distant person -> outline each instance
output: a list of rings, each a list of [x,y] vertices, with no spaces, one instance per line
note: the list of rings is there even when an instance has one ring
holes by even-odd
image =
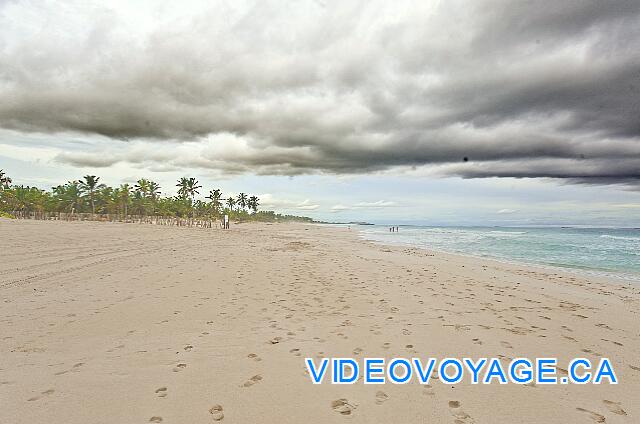
[[[223,228],[225,229],[229,229],[229,216],[226,214],[225,213],[223,220]]]

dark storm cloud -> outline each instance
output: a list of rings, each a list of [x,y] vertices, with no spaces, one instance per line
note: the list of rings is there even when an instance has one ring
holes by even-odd
[[[292,175],[321,172],[347,174],[432,165],[441,173],[469,178],[497,177],[558,178],[571,182],[603,184],[638,184],[640,152],[640,2],[632,1],[503,2],[442,2],[432,5],[349,3],[323,8],[314,3],[287,5],[261,2],[242,11],[226,5],[187,5],[174,18],[170,11],[158,12],[69,4],[64,8],[30,8],[29,3],[7,3],[0,18],[0,127],[26,132],[68,132],[102,136],[92,149],[63,151],[56,160],[78,166],[110,166],[121,161],[150,166],[215,168],[224,172]],[[47,32],[31,29],[49,22],[56,22]],[[150,21],[147,15],[164,17]]]
[[[506,177],[523,178],[561,178],[571,183],[594,184],[611,184],[630,185],[635,188],[640,188],[637,183],[640,179],[640,158],[635,158],[599,159],[592,160],[584,159],[538,159],[526,161],[502,161],[471,164],[467,166],[453,165],[448,165],[444,172],[461,176],[465,178]]]

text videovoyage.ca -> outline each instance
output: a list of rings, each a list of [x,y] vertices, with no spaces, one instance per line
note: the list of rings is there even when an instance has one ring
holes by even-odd
[[[430,384],[430,380],[438,380],[445,384],[455,384],[463,382],[474,384],[599,384],[618,384],[618,379],[611,362],[608,358],[601,358],[597,363],[585,358],[575,358],[568,362],[566,370],[560,367],[557,359],[552,357],[531,359],[527,358],[515,358],[507,363],[497,358],[444,358],[440,360],[436,358],[428,358],[424,360],[419,358],[395,358],[387,360],[383,358],[363,358],[359,360],[352,358],[324,358],[317,360],[305,357],[305,363],[310,378],[313,384],[329,383],[334,384],[353,384],[360,381],[366,384],[405,384],[415,380],[421,384]]]

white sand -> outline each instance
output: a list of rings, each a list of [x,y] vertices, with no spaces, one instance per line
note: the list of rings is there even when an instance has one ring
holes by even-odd
[[[530,268],[413,249],[386,247],[358,240],[354,231],[298,224],[232,226],[230,231],[171,228],[132,224],[0,221],[0,423],[211,423],[222,417],[222,423],[508,423],[640,423],[640,287]],[[430,388],[417,385],[312,385],[305,371],[304,356],[409,357],[518,357],[557,356],[563,364],[575,356],[611,358],[620,379],[620,385],[499,386],[446,385],[436,380]]]

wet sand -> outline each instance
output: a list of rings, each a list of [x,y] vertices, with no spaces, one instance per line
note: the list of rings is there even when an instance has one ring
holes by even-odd
[[[303,423],[563,423],[640,423],[640,285],[421,250],[378,245],[358,239],[355,230],[298,224],[242,224],[225,231],[109,223],[17,221],[0,220],[0,423]],[[429,387],[413,383],[405,385],[312,385],[303,358],[318,357],[498,357],[503,358],[556,356],[563,365],[573,357],[610,358],[621,382],[617,385],[473,385],[466,383],[452,386],[435,379]]]

